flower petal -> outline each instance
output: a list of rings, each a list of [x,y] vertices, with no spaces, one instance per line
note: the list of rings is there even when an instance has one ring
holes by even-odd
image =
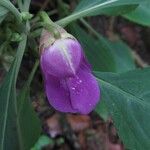
[[[78,110],[79,113],[83,114],[87,114],[93,110],[98,102],[100,97],[100,92],[98,84],[95,78],[89,70],[90,69],[85,68],[85,69],[82,68],[81,70],[80,68],[75,77],[69,78],[67,82],[70,92],[71,103],[73,108],[77,110]]]
[[[60,80],[59,78],[46,74],[44,74],[45,76],[45,85],[46,93],[49,103],[57,110],[63,112],[70,112],[75,113],[76,111],[77,110],[73,109],[71,104],[69,91],[65,80],[64,79]]]
[[[48,48],[43,51],[41,57],[41,63],[42,69],[43,71],[48,73],[57,77],[66,77],[74,75],[79,67],[80,63],[80,61],[82,58],[82,49],[78,41],[77,41],[73,39],[61,39],[56,41],[55,42],[55,43]]]

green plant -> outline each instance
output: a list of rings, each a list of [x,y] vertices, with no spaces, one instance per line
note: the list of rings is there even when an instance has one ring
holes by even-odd
[[[68,29],[82,44],[89,62],[92,64],[94,73],[100,85],[102,96],[102,102],[100,102],[95,110],[95,111],[106,120],[108,115],[112,116],[116,128],[120,137],[127,148],[133,150],[147,150],[150,148],[150,144],[149,140],[150,134],[149,130],[150,126],[149,117],[150,119],[150,105],[149,101],[150,93],[150,68],[137,69],[131,54],[131,49],[123,41],[119,40],[112,42],[105,38],[94,30],[83,18],[89,16],[104,15],[115,16],[119,15],[132,21],[145,26],[150,26],[149,18],[150,16],[150,1],[148,0],[100,0],[81,0],[72,14],[70,14],[65,4],[59,0],[60,8],[66,11],[59,16],[67,15],[67,16],[55,22],[57,24]],[[0,0],[0,56],[3,60],[9,69],[0,87],[0,150],[6,150],[10,149],[15,150],[28,150],[33,146],[40,135],[41,131],[40,123],[30,103],[30,86],[33,79],[39,63],[37,45],[35,38],[39,37],[43,28],[49,29],[49,24],[45,24],[45,22],[38,17],[38,13],[31,15],[29,11],[30,0],[19,0],[14,4],[8,0]],[[25,52],[29,47],[31,48],[35,62],[33,69],[22,89],[17,90],[16,85],[21,64]],[[93,34],[88,34],[80,25],[81,24]],[[9,56],[7,61],[4,56],[7,54]]]

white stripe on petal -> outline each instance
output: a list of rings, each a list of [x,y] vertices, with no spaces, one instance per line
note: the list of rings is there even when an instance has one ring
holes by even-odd
[[[62,42],[60,45],[60,49],[59,49],[61,54],[63,55],[66,62],[67,62],[67,66],[68,64],[71,70],[72,70],[73,74],[75,74],[75,69],[73,64],[72,61],[71,55],[70,55],[68,50],[67,49],[66,44],[65,46]]]

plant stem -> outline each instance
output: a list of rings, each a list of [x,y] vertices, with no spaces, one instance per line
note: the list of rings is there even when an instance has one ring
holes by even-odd
[[[18,10],[10,1],[4,0],[0,0],[0,5],[6,8],[15,15],[15,16],[19,23],[21,23],[22,22],[22,18],[21,14]]]
[[[56,22],[58,24],[64,27],[65,26],[71,22],[82,17],[88,16],[86,15],[90,13],[91,13],[98,9],[99,9],[99,10],[107,7],[111,5],[115,4],[115,2],[119,1],[117,0],[112,0],[104,2],[100,4],[99,4],[87,9],[80,10],[72,14],[71,15],[64,18]]]
[[[54,23],[49,17],[47,13],[43,11],[42,10],[39,14],[39,15],[43,22],[49,24],[54,25]]]
[[[23,9],[23,11],[27,11],[28,13],[30,5],[31,1],[32,0],[24,0]]]
[[[48,15],[45,11],[41,11],[39,14],[40,17],[43,23],[43,25],[49,32],[53,33],[53,34],[55,38],[59,38],[61,36],[59,31],[58,30],[58,25],[51,20]]]
[[[39,65],[39,59],[37,59],[31,72],[28,79],[27,84],[28,89],[29,88],[34,76],[37,69]]]
[[[75,17],[72,15],[69,16],[64,18],[57,21],[56,20],[56,24],[60,25],[60,26],[64,27],[68,24],[74,20],[78,18],[79,17]]]
[[[20,10],[24,9],[23,8],[22,0],[17,0],[17,4],[18,4]]]
[[[30,36],[33,38],[35,38],[41,35],[42,29],[43,28],[38,28],[40,29],[34,30],[34,31],[30,33]]]
[[[80,19],[80,20],[84,26],[88,29],[98,38],[100,37],[100,34],[96,32],[93,28],[88,22],[83,19]]]
[[[56,14],[58,12],[57,9],[55,9],[49,12],[46,13],[50,16]],[[40,20],[39,16],[35,16],[31,21],[31,23],[35,23]]]

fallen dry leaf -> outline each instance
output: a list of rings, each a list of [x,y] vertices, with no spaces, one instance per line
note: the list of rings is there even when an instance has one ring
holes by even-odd
[[[51,136],[52,137],[56,137],[56,136],[61,134],[62,132],[62,131],[59,121],[59,114],[55,113],[57,114],[55,114],[51,117],[49,117],[46,121],[46,123],[48,127],[48,132]]]
[[[73,115],[69,114],[68,116],[67,114],[67,119],[73,131],[78,132],[86,129],[90,127],[91,125],[91,120],[89,116],[83,115]]]

